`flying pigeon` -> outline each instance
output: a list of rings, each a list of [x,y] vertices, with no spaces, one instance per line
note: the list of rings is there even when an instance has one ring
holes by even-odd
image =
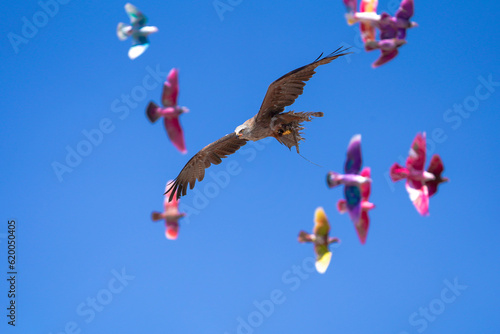
[[[365,51],[372,51],[376,49],[380,49],[381,53],[380,57],[372,64],[372,68],[376,68],[386,63],[395,58],[398,54],[398,48],[407,43],[405,39],[390,38],[392,39],[386,39],[378,41],[374,40],[365,43]]]
[[[378,0],[362,0],[360,4],[360,9],[358,13],[356,10],[356,0],[343,0],[347,12],[346,14],[346,18],[349,25],[352,25],[357,22],[360,22],[360,26],[362,39],[364,43],[371,40],[375,40],[375,28],[377,24],[379,17],[376,12],[378,3]]]
[[[330,225],[326,215],[322,207],[318,207],[315,212],[314,221],[315,225],[314,226],[313,234],[309,234],[304,231],[299,231],[298,240],[301,243],[309,242],[314,244],[314,250],[316,254],[316,262],[315,264],[317,272],[322,274],[325,273],[330,263],[332,254],[329,250],[329,245],[332,243],[337,243],[341,241],[337,238],[329,237]]]
[[[363,0],[360,5],[360,12],[348,10],[346,17],[349,24],[360,22],[361,33],[366,51],[372,51],[376,49],[381,49],[381,56],[372,64],[373,69],[388,62],[396,57],[398,53],[398,48],[405,44],[406,30],[418,26],[416,22],[410,21],[414,11],[414,4],[413,0],[403,0],[394,18],[385,12],[380,15],[376,13],[377,0]],[[380,36],[378,42],[375,38],[375,28],[380,29]],[[344,0],[345,5],[347,0]]]
[[[361,135],[358,134],[353,136],[350,141],[347,150],[347,158],[344,167],[344,174],[329,172],[327,175],[327,184],[329,188],[332,188],[342,184],[344,185],[344,194],[346,201],[346,208],[353,223],[357,225],[361,216],[361,205],[362,199],[360,185],[371,182],[371,178],[359,174],[362,166],[361,143]]]
[[[442,178],[441,174],[444,169],[442,161],[438,155],[433,155],[429,168],[425,172],[426,148],[426,135],[424,131],[423,135],[419,133],[416,136],[409,151],[409,155],[406,161],[406,168],[395,163],[391,166],[390,173],[391,179],[395,182],[403,179],[407,180],[406,185],[406,189],[416,209],[422,216],[429,215],[429,197],[433,195],[437,192],[437,188],[440,183],[447,182],[448,178]]]
[[[367,23],[376,28],[380,29],[380,21],[388,17],[392,22],[394,26],[398,31],[397,38],[400,39],[405,39],[406,35],[406,29],[417,27],[417,23],[410,20],[414,13],[414,0],[402,0],[401,4],[394,17],[392,17],[385,12],[380,15],[376,13],[378,2],[377,0],[362,0],[360,7],[360,11],[356,12],[356,0],[343,0],[345,6],[347,11],[346,16],[347,21],[351,25],[357,22]],[[382,36],[381,39],[385,39]]]
[[[179,225],[179,219],[185,216],[187,214],[179,212],[178,208],[179,204],[179,199],[178,201],[176,197],[173,201],[169,202],[168,198],[170,194],[167,192],[164,197],[164,213],[156,212],[152,212],[152,220],[154,221],[165,220],[165,225],[166,229],[165,231],[165,235],[167,239],[173,240],[177,239],[178,235]],[[166,186],[166,191],[169,186],[172,181],[169,181]]]
[[[369,227],[369,218],[368,211],[376,207],[374,204],[369,202],[369,198],[371,191],[371,182],[365,182],[360,185],[361,195],[361,205],[360,203],[361,210],[360,219],[355,223],[355,227],[361,244],[365,244],[368,231]],[[338,211],[341,213],[348,211],[347,205],[347,201],[344,199],[340,199],[337,204]],[[367,178],[370,178],[370,167],[366,167],[361,171],[360,175]]]
[[[124,40],[131,36],[133,40],[132,42],[132,46],[129,50],[128,55],[130,59],[134,59],[141,55],[149,46],[149,41],[147,36],[158,31],[158,28],[154,26],[146,26],[147,18],[133,5],[127,2],[125,9],[130,18],[131,25],[120,22],[117,27],[117,34],[119,39],[123,41]]]
[[[284,112],[285,107],[292,105],[297,97],[303,93],[303,89],[307,81],[315,74],[315,70],[318,66],[327,64],[336,59],[347,54],[346,49],[340,48],[324,58],[318,57],[314,62],[294,70],[274,81],[269,87],[258,113],[237,127],[233,132],[206,146],[190,159],[178,175],[171,187],[170,200],[174,199],[174,194],[178,197],[186,195],[188,184],[191,190],[197,181],[203,181],[206,169],[212,164],[220,164],[222,159],[235,152],[249,141],[256,141],[268,137],[273,137],[279,142],[290,149],[294,146],[299,154],[299,143],[303,138],[300,131],[304,129],[302,122],[311,121],[313,117],[323,117],[323,112],[296,112],[292,111]]]
[[[179,117],[181,114],[189,112],[189,108],[178,106],[177,103],[177,99],[179,90],[178,85],[178,69],[173,68],[169,73],[163,87],[162,98],[161,97],[163,108],[151,101],[146,110],[146,114],[149,120],[153,123],[157,121],[160,117],[164,117],[164,124],[168,135],[172,143],[180,152],[184,154],[187,152],[182,128],[180,124]]]

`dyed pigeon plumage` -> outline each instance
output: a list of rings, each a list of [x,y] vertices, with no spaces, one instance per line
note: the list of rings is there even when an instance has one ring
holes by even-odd
[[[410,20],[414,12],[414,5],[413,0],[403,0],[395,16],[393,17],[385,12],[380,15],[376,13],[377,0],[362,0],[359,12],[352,12],[350,8],[354,5],[351,1],[348,6],[344,0],[344,3],[348,9],[346,17],[349,24],[360,22],[361,33],[366,52],[381,49],[381,55],[372,65],[373,68],[379,67],[393,59],[398,55],[398,48],[405,44],[406,30],[418,26],[417,23]],[[375,40],[375,27],[380,30],[379,40]]]
[[[430,198],[437,192],[439,184],[450,181],[449,179],[441,175],[444,170],[444,166],[442,160],[438,154],[434,154],[431,159],[431,161],[427,170],[430,173],[434,175],[434,179],[426,182],[428,188],[428,192]]]
[[[146,26],[147,18],[133,5],[127,2],[125,9],[131,21],[131,25],[120,22],[117,27],[117,34],[119,39],[123,41],[129,37],[132,37],[132,46],[129,50],[128,55],[130,59],[134,59],[141,55],[149,46],[148,36],[153,33],[157,32],[158,28],[154,26]]]
[[[163,107],[160,107],[153,102],[150,102],[146,110],[146,114],[149,120],[153,123],[157,121],[160,117],[164,117],[164,123],[168,136],[173,144],[181,153],[185,154],[187,151],[185,145],[183,130],[180,124],[179,117],[182,113],[186,113],[190,110],[185,107],[178,106],[177,101],[179,89],[178,86],[178,69],[173,68],[168,75],[163,87],[162,98],[162,103]]]
[[[330,227],[327,217],[322,207],[318,207],[315,212],[314,219],[314,227],[313,234],[309,234],[304,231],[299,231],[298,240],[301,243],[314,243],[314,250],[316,254],[316,262],[315,264],[317,272],[322,274],[325,273],[330,263],[332,254],[329,249],[329,245],[332,243],[337,243],[341,241],[335,237],[329,237]]]
[[[442,178],[441,175],[444,169],[441,159],[437,154],[433,156],[429,167],[427,171],[425,170],[426,152],[426,135],[425,132],[422,134],[418,133],[415,138],[410,149],[408,157],[406,161],[406,168],[396,163],[391,166],[390,173],[391,179],[395,182],[403,179],[407,180],[405,187],[417,211],[424,216],[429,215],[429,197],[436,193],[438,185],[443,182],[447,182],[448,178]]]
[[[393,19],[398,30],[397,39],[406,39],[406,30],[410,28],[417,27],[418,25],[417,23],[410,20],[414,13],[414,0],[403,0],[400,6]]]
[[[361,21],[360,24],[361,36],[364,43],[375,40],[375,36],[376,32],[375,25],[369,22],[365,22]],[[377,7],[378,3],[378,0],[362,0],[360,4],[360,13],[372,13],[376,14]]]
[[[380,57],[372,64],[372,68],[376,68],[384,64],[395,58],[399,53],[398,48],[407,43],[406,40],[397,39],[398,38],[386,39],[378,41],[375,40],[367,42],[365,45],[365,51],[372,51],[376,49],[380,49],[381,53]]]
[[[361,143],[361,135],[358,134],[352,137],[348,145],[346,161],[344,167],[344,174],[329,172],[327,175],[327,183],[328,187],[332,188],[342,184],[344,185],[344,194],[346,201],[346,207],[351,219],[356,225],[359,220],[361,215],[361,201],[362,199],[360,185],[371,182],[370,178],[359,174],[362,166]]]
[[[360,189],[361,201],[360,207],[361,211],[359,220],[355,224],[356,231],[361,244],[365,244],[369,227],[369,218],[368,211],[376,207],[374,204],[369,202],[369,198],[371,191],[371,182],[365,182],[360,185]],[[338,211],[341,213],[344,213],[348,211],[347,205],[347,201],[344,199],[340,199],[337,204]],[[360,175],[366,178],[370,178],[370,174],[371,172],[369,167],[365,167],[361,172]]]
[[[176,197],[173,201],[169,202],[168,198],[170,194],[167,192],[164,196],[164,212],[152,212],[152,220],[156,222],[156,221],[165,220],[165,235],[167,239],[173,240],[177,239],[178,235],[179,225],[179,219],[185,216],[185,214],[178,211],[179,201]],[[172,181],[169,181],[167,184],[165,189],[167,190],[169,186]]]

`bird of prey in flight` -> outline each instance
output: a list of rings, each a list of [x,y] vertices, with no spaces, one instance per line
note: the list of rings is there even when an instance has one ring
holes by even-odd
[[[279,142],[291,149],[294,145],[299,154],[299,143],[303,138],[300,131],[304,129],[302,122],[311,121],[312,117],[323,117],[323,112],[296,112],[292,111],[284,112],[285,107],[292,105],[297,97],[303,93],[303,89],[307,81],[315,74],[315,70],[318,66],[327,64],[339,57],[349,54],[343,47],[322,58],[318,57],[315,61],[292,71],[279,78],[269,86],[261,106],[257,114],[240,125],[233,132],[206,146],[191,158],[183,168],[169,189],[170,193],[170,202],[174,197],[174,193],[177,198],[186,195],[188,185],[192,190],[197,180],[202,182],[206,169],[212,164],[220,164],[223,158],[234,153],[249,141],[256,141],[268,137],[273,137]]]

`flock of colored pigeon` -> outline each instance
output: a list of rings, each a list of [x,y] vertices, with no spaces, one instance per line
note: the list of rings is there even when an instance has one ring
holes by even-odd
[[[362,168],[361,142],[361,134],[352,137],[347,150],[347,157],[344,167],[344,174],[329,172],[327,176],[327,185],[331,188],[344,184],[344,198],[338,201],[337,208],[340,213],[348,213],[355,227],[361,244],[365,244],[369,226],[369,220],[368,211],[375,208],[375,204],[369,202],[372,181],[370,177],[371,171],[369,167]],[[449,180],[442,175],[444,167],[439,155],[434,154],[427,170],[425,172],[426,150],[425,132],[422,134],[418,133],[411,145],[405,168],[394,162],[390,169],[390,176],[393,182],[406,179],[406,188],[410,198],[418,212],[423,216],[429,215],[429,198],[437,192],[438,185]],[[314,219],[315,224],[313,234],[308,234],[303,231],[299,232],[298,242],[314,242],[314,249],[317,257],[316,268],[319,273],[324,273],[328,267],[332,255],[329,249],[328,244],[339,242],[338,238],[329,237],[330,226],[323,208],[316,208]]]
[[[394,17],[384,12],[380,15],[376,13],[378,0],[362,0],[360,4],[360,10],[356,12],[356,0],[343,0],[345,6],[347,11],[346,18],[349,25],[360,22],[361,35],[366,51],[381,50],[381,55],[371,66],[375,68],[384,64],[395,58],[398,53],[398,48],[406,43],[406,30],[417,26],[417,23],[410,20],[414,12],[414,4],[413,0],[402,0],[401,4]],[[376,28],[380,30],[380,40],[375,40]]]
[[[180,197],[186,195],[187,188],[193,189],[195,182],[204,180],[205,168],[222,163],[222,159],[235,152],[249,141],[256,141],[270,136],[290,149],[294,146],[299,154],[299,144],[302,140],[303,122],[311,121],[313,117],[323,117],[323,112],[284,112],[285,108],[293,104],[296,98],[302,94],[305,84],[315,73],[316,67],[329,63],[335,59],[348,54],[345,49],[340,48],[332,53],[309,64],[293,70],[271,83],[257,114],[240,125],[233,132],[206,146],[191,158],[180,172],[176,179],[167,183],[164,198],[164,212],[152,212],[152,221],[165,221],[166,230],[165,234],[168,239],[177,239],[179,229],[179,219],[186,215],[178,210]],[[359,22],[366,51],[380,49],[382,53],[380,57],[372,66],[377,67],[396,57],[399,47],[405,43],[406,29],[415,27],[416,23],[409,21],[413,14],[413,0],[403,0],[394,18],[386,13],[376,14],[377,0],[361,0],[360,11],[356,11],[356,0],[343,0],[347,10],[346,18],[349,24]],[[348,212],[350,218],[354,224],[361,243],[365,244],[369,226],[368,211],[376,206],[368,201],[371,190],[370,167],[362,168],[361,135],[354,135],[348,146],[344,174],[329,172],[327,176],[327,185],[331,188],[344,184],[344,198],[338,201],[337,208],[340,213]],[[449,180],[441,176],[444,168],[439,155],[433,155],[429,168],[425,172],[426,149],[425,134],[418,133],[413,142],[404,168],[396,163],[390,169],[391,178],[394,182],[406,178],[406,188],[413,203],[419,213],[424,216],[429,214],[429,198],[436,193],[439,184]],[[164,84],[161,100],[162,108],[151,101],[146,110],[147,118],[153,123],[162,117],[168,135],[174,146],[183,154],[187,152],[182,128],[178,117],[190,110],[177,104],[179,90],[178,83],[178,72],[175,68],[170,71]],[[329,244],[339,242],[338,238],[329,237],[330,226],[323,208],[316,208],[314,219],[315,224],[312,235],[300,230],[298,242],[312,242],[317,256],[316,267],[318,272],[324,273],[328,267],[332,255],[329,249]],[[134,59],[143,53],[149,45],[148,35],[159,30],[155,27],[146,26],[147,18],[134,6],[127,2],[125,9],[131,19],[131,25],[118,24],[117,33],[121,41],[131,35],[133,44],[128,53],[130,58]],[[375,40],[375,28],[380,29],[380,40]]]

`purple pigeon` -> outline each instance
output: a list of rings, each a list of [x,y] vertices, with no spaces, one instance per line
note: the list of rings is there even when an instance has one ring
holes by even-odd
[[[410,28],[417,27],[418,23],[410,21],[410,20],[414,13],[414,0],[402,0],[400,7],[396,13],[395,17],[393,19],[398,30],[397,39],[406,39],[406,30]]]
[[[361,213],[361,203],[362,199],[360,186],[365,183],[372,182],[370,178],[359,174],[362,166],[361,143],[361,135],[358,134],[352,137],[349,143],[347,151],[347,158],[344,167],[344,174],[329,172],[327,175],[327,183],[328,187],[332,188],[342,184],[344,185],[344,194],[346,201],[347,210],[351,219],[355,224],[359,221]]]

